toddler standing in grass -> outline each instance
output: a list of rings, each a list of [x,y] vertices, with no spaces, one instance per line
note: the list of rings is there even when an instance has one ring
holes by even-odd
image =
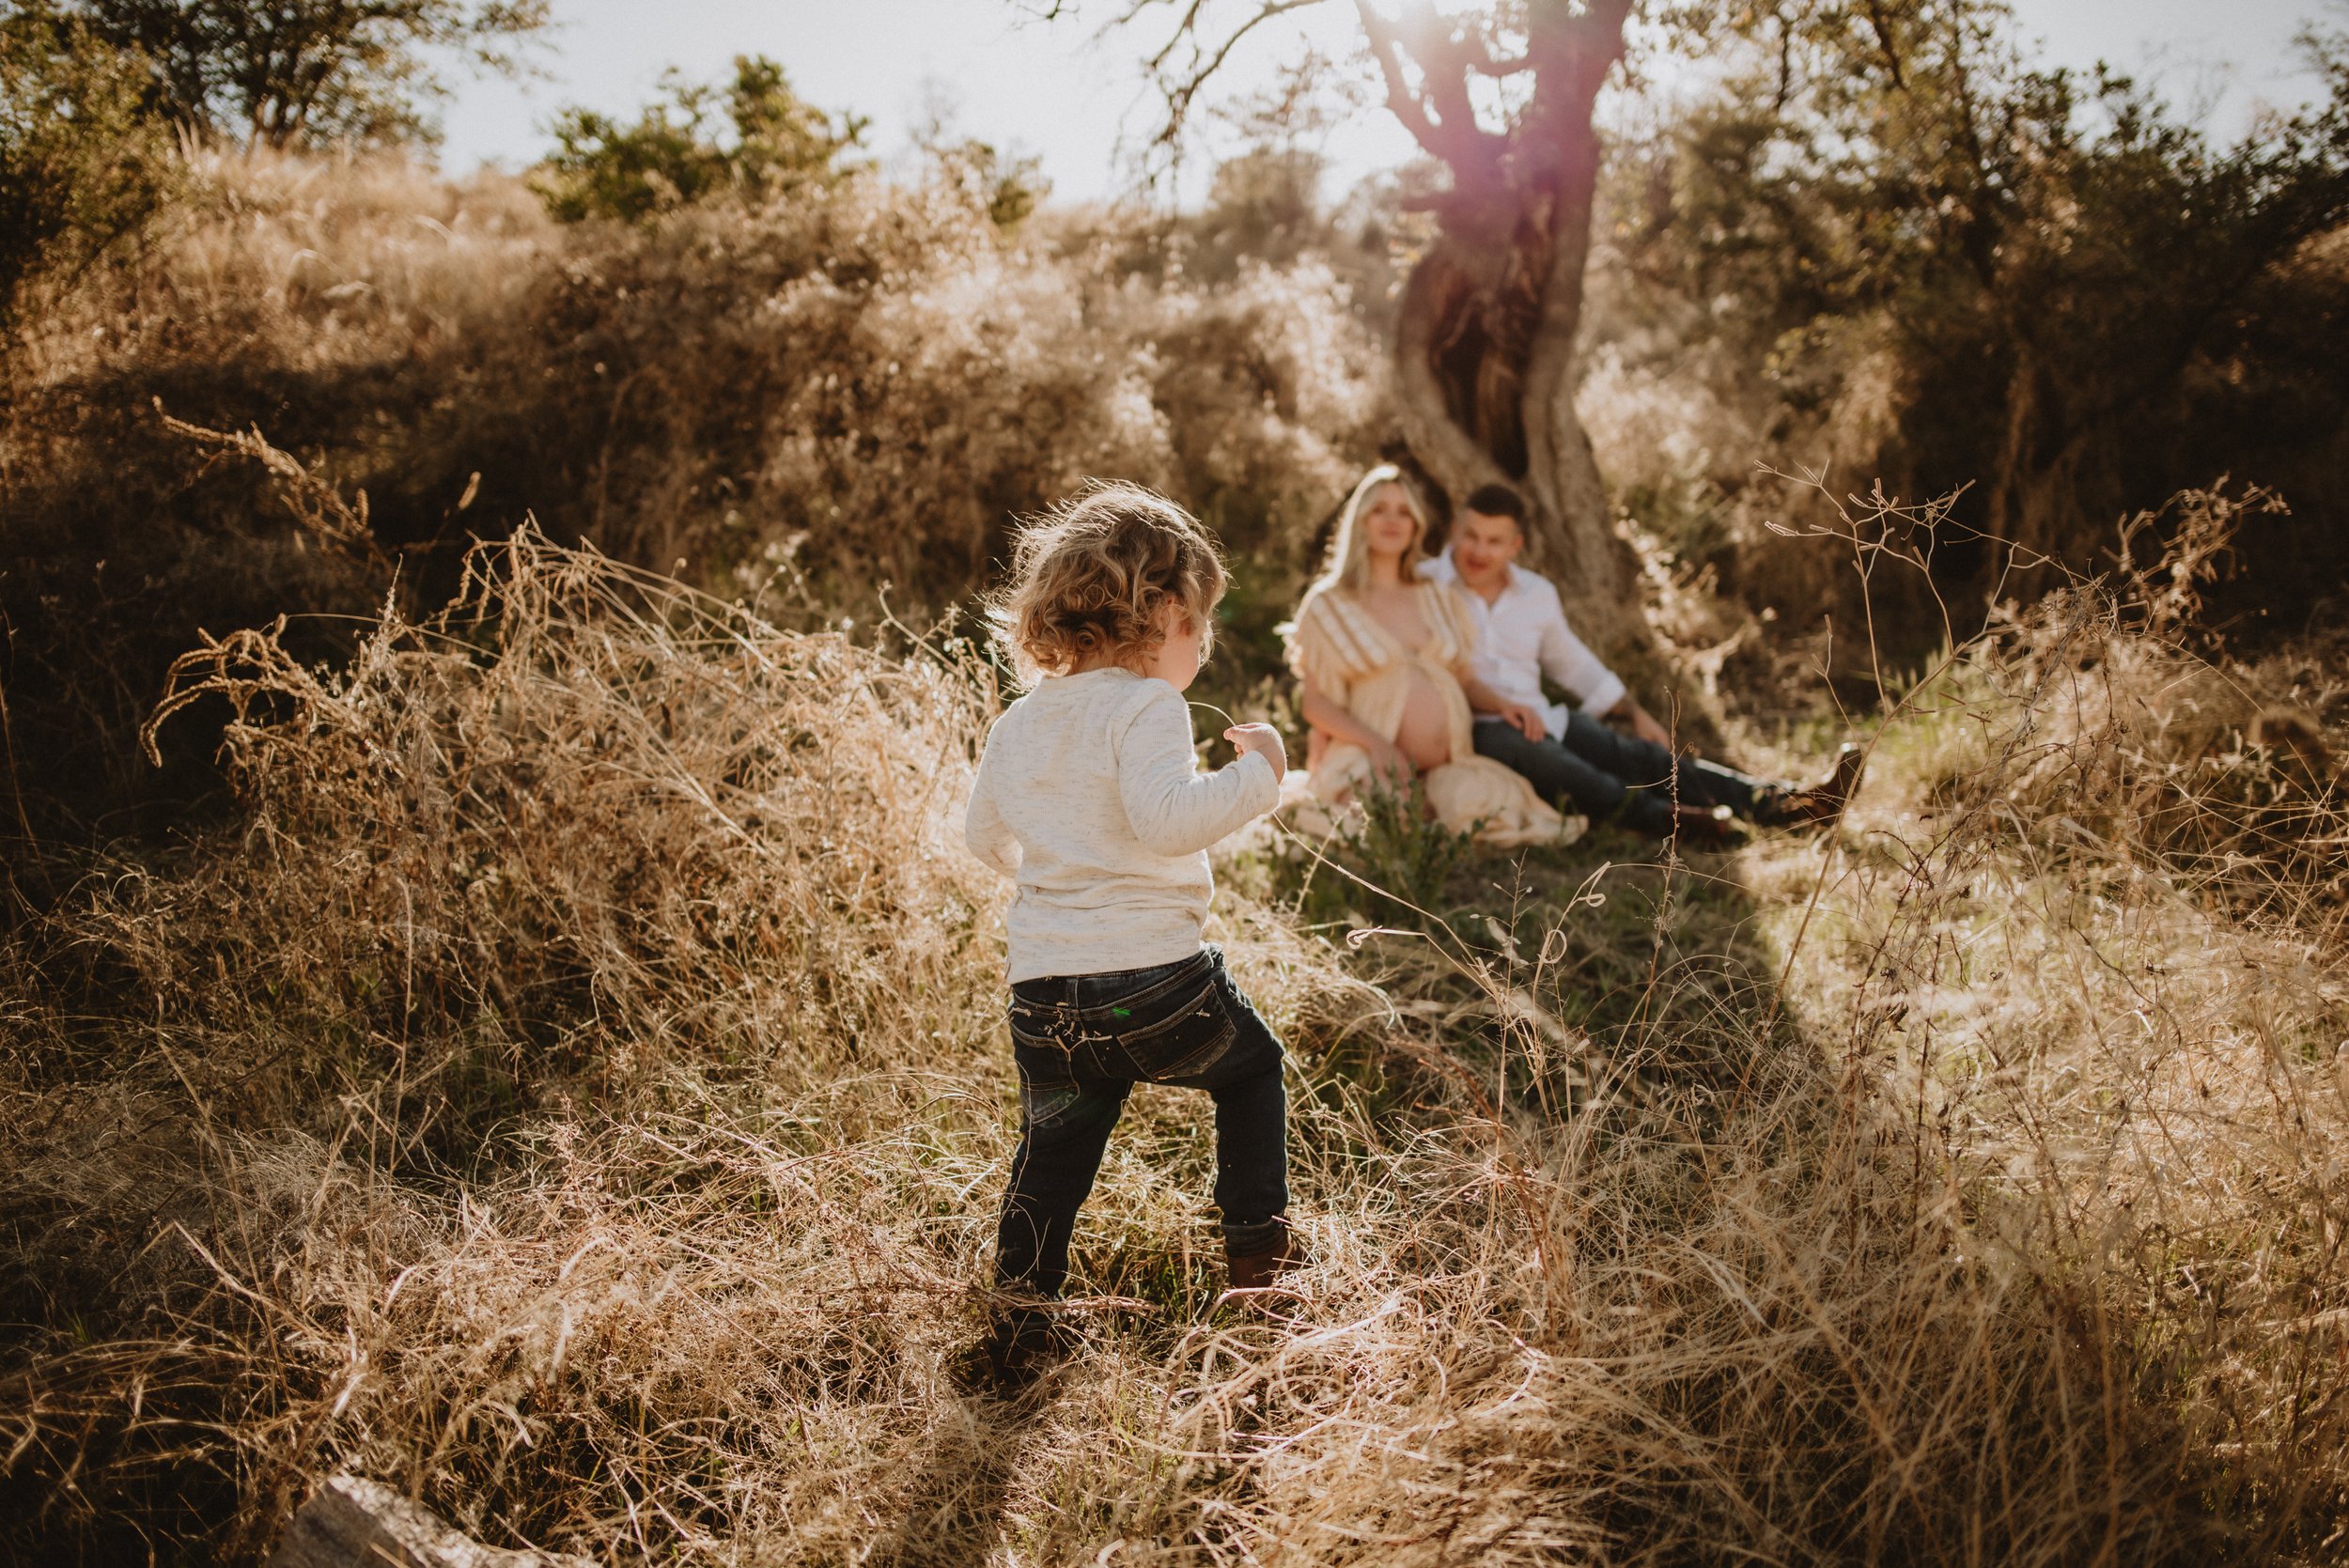
[[[1279,734],[1267,724],[1240,724],[1223,732],[1241,755],[1214,773],[1197,770],[1186,690],[1197,674],[1227,580],[1212,538],[1174,503],[1134,485],[1097,486],[1020,533],[998,629],[1033,685],[991,726],[967,812],[966,842],[976,856],[1018,882],[1007,922],[1012,1045],[1020,1086],[1021,1127],[998,1230],[997,1286],[1029,1304],[1001,1314],[986,1353],[995,1374],[1017,1377],[1055,1343],[1048,1304],[1064,1284],[1071,1233],[1131,1085],[1141,1080],[1203,1089],[1217,1108],[1216,1188],[1232,1287],[1263,1288],[1294,1256],[1288,1230],[1282,1045],[1235,984],[1201,929],[1214,890],[1206,848],[1276,805],[1286,761]]]

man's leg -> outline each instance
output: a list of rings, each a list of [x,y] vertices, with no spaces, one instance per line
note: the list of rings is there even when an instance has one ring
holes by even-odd
[[[1707,807],[1724,804],[1740,816],[1750,817],[1764,784],[1721,765],[1686,753],[1677,755],[1661,746],[1619,732],[1589,714],[1577,710],[1570,713],[1562,747],[1586,764],[1613,775],[1634,789],[1661,798],[1675,793],[1683,803]]]
[[[1672,831],[1673,811],[1664,792],[1631,788],[1635,782],[1609,768],[1604,758],[1549,737],[1532,741],[1504,720],[1479,718],[1471,729],[1477,753],[1500,762],[1525,776],[1539,795],[1560,808],[1576,810],[1597,821],[1618,820],[1635,831],[1660,836]],[[1665,753],[1665,771],[1669,773],[1669,753]]]

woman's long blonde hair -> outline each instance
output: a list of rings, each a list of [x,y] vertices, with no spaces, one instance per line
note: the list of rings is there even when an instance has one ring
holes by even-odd
[[[1381,464],[1368,471],[1356,485],[1343,509],[1321,572],[1308,590],[1306,598],[1330,591],[1358,592],[1368,585],[1368,539],[1359,521],[1378,488],[1389,483],[1397,486],[1418,526],[1400,564],[1402,581],[1407,584],[1416,582],[1416,567],[1425,557],[1423,546],[1431,522],[1423,502],[1399,468],[1392,464]]]

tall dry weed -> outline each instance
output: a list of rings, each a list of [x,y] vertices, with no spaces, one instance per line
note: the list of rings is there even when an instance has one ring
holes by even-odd
[[[1078,1236],[1079,1358],[1025,1404],[968,1397],[942,1371],[972,1320],[1011,1121],[988,885],[947,832],[987,696],[939,647],[891,660],[829,633],[791,633],[641,572],[526,537],[481,557],[453,611],[421,626],[386,616],[342,675],[288,661],[268,635],[223,638],[182,662],[178,691],[242,704],[229,737],[245,825],[163,868],[123,867],[7,956],[24,998],[11,1022],[8,1275],[13,1541],[250,1556],[311,1475],[348,1464],[401,1483],[489,1539],[700,1560],[1353,1561],[2283,1562],[2321,1558],[2348,1521],[2340,1321],[2341,954],[2291,920],[2243,918],[2194,850],[2098,834],[2075,786],[2130,741],[2084,696],[2194,664],[2124,594],[2080,595],[1895,696],[1870,791],[1846,831],[1698,864],[1611,869],[1585,857],[1463,868],[1505,902],[1343,945],[1261,902],[1234,902],[1217,933],[1295,1049],[1296,1181],[1315,1256],[1292,1304],[1261,1315],[1215,1309],[1200,1108],[1171,1092],[1138,1094]]]
[[[2074,1342],[2093,1347],[2118,1395],[2104,1420],[2167,1447],[2214,1553],[2295,1553],[2337,1546],[2349,1483],[2341,1465],[2349,1374],[2336,1306],[2344,1286],[2341,1172],[2349,1123],[2349,975],[2341,943],[2338,847],[2349,820],[2321,725],[2271,667],[2232,662],[2198,624],[2199,594],[2240,520],[2267,502],[2217,490],[2182,495],[2171,518],[2135,520],[2109,578],[2076,582],[1950,656],[1900,696],[1877,746],[1905,785],[1903,806],[1877,818],[1875,853],[1798,869],[1784,857],[1756,885],[1799,906],[1810,942],[1843,950],[1834,966],[1791,966],[1807,1028],[1904,1115],[1917,1169],[1940,1168],[1968,1219],[1962,1248],[1998,1276],[2035,1278]],[[1891,567],[1924,568],[1907,550],[1921,519],[1875,512],[1843,517],[1846,544]],[[2130,552],[2159,522],[2173,539],[2151,563]]]
[[[116,775],[169,660],[198,633],[290,613],[304,660],[349,655],[338,618],[367,610],[371,595],[305,551],[276,515],[264,474],[175,437],[159,416],[260,435],[344,492],[366,495],[370,528],[421,607],[452,592],[465,547],[534,520],[553,538],[752,597],[794,626],[866,606],[885,584],[897,605],[948,606],[979,588],[1012,523],[1099,472],[1154,484],[1201,511],[1285,600],[1313,531],[1382,439],[1384,354],[1336,273],[1311,255],[1208,288],[1150,261],[1165,239],[1139,217],[1042,215],[1007,235],[957,181],[895,187],[870,177],[762,206],[684,210],[648,227],[552,224],[521,180],[490,174],[447,182],[404,162],[259,156],[199,158],[195,193],[148,252],[56,303],[24,350],[0,366],[1,608],[26,653],[9,684],[44,833],[85,842],[97,833],[81,779],[106,779],[101,806],[154,791],[154,781]]]

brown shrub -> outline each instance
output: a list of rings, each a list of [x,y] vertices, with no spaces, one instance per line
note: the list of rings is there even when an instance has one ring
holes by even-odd
[[[420,605],[446,595],[467,539],[501,536],[530,516],[551,536],[736,594],[795,625],[858,609],[888,583],[899,607],[955,604],[978,588],[1011,524],[1098,473],[1152,484],[1200,513],[1234,552],[1264,563],[1283,602],[1309,531],[1377,442],[1386,419],[1378,350],[1334,273],[1311,257],[1206,289],[1144,268],[1153,231],[1137,220],[1041,216],[1007,236],[957,183],[906,190],[865,179],[768,207],[684,210],[647,228],[551,225],[521,182],[490,174],[450,184],[397,163],[261,156],[202,160],[202,200],[178,216],[168,242],[60,303],[14,364],[0,428],[0,506],[10,518],[0,607],[35,662],[9,681],[31,793],[55,831],[88,833],[87,777],[107,777],[106,804],[136,791],[118,760],[169,660],[205,627],[252,625],[288,611],[305,659],[348,651],[333,624],[299,617],[366,610],[382,584],[300,554],[256,474],[171,436],[153,407],[204,427],[259,431],[346,493],[365,491],[373,528]]]
[[[487,1538],[704,1560],[917,1560],[1005,1549],[1034,1560],[1306,1561],[1861,1560],[1921,1563],[2287,1560],[2349,1518],[2338,1351],[2339,1167],[2349,1080],[2308,1042],[2339,1037],[2340,955],[2225,921],[2157,865],[2058,832],[2026,788],[2042,745],[2107,748],[2016,653],[1985,647],[1971,690],[1896,715],[1851,832],[1759,846],[1742,868],[1763,904],[1714,917],[1768,939],[1757,952],[1680,953],[1695,928],[1662,911],[1614,1014],[1581,1014],[1611,927],[1578,900],[1536,906],[1536,949],[1375,938],[1357,961],[1245,900],[1221,918],[1239,970],[1298,1049],[1296,1174],[1316,1258],[1295,1304],[1266,1317],[1213,1309],[1199,1106],[1169,1093],[1138,1095],[1078,1238],[1081,1357],[1042,1398],[1010,1408],[956,1394],[941,1364],[968,1322],[1009,1132],[988,886],[949,832],[986,691],[933,655],[893,661],[825,632],[791,633],[641,572],[524,537],[488,556],[448,616],[373,628],[347,675],[321,677],[249,634],[207,646],[180,673],[245,705],[230,741],[246,822],[164,867],[122,866],[5,954],[18,1004],[6,1063],[5,1385],[19,1420],[1,1478],[12,1548],[252,1557],[308,1476],[347,1464],[403,1483]],[[1728,864],[1654,882],[1677,909],[1736,876]],[[1569,856],[1563,889],[1623,886]]]

